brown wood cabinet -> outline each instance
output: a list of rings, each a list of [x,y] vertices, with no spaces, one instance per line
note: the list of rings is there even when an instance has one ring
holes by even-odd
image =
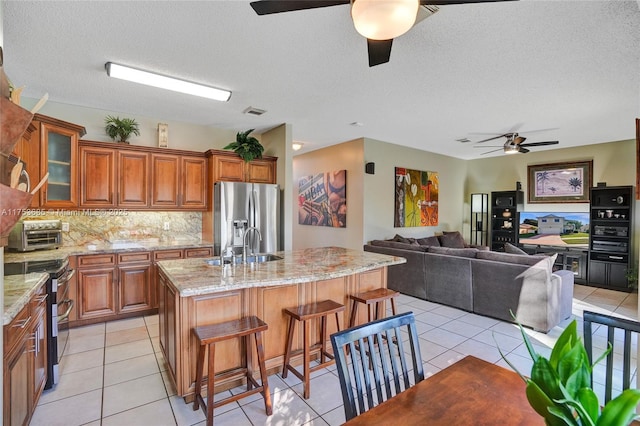
[[[54,208],[78,208],[77,157],[78,139],[86,133],[84,127],[37,114],[32,119],[39,133],[40,155],[39,163],[40,173],[35,178],[31,175],[32,185],[35,185],[49,172],[48,180],[41,189],[39,198],[41,207]]]
[[[208,197],[207,170],[207,160],[205,156],[194,152],[135,146],[124,147],[119,144],[89,141],[79,141],[80,165],[79,169],[80,191],[80,208],[125,208],[129,210],[186,210],[193,211],[206,209]]]
[[[147,153],[121,149],[117,151],[117,206],[128,208],[145,208],[149,206],[149,187],[150,155]]]
[[[4,347],[3,360],[3,423],[7,425],[28,425],[39,398],[46,382],[47,349],[46,328],[46,291],[43,284],[32,298],[10,323],[3,328]]]
[[[235,153],[229,151],[213,150],[205,152],[210,160],[212,184],[219,181],[232,181],[243,182],[266,183],[276,183],[277,157],[266,156],[261,159],[257,159],[247,163]]]
[[[79,301],[78,318],[78,323],[73,325],[87,324],[92,322],[112,320],[138,313],[142,314],[153,312],[151,284],[151,252],[147,251],[112,254],[83,255],[78,256],[77,291]]]
[[[79,150],[80,162],[80,169],[86,171],[80,181],[80,207],[102,208],[115,207],[116,153],[113,149],[88,146],[80,146]]]
[[[151,207],[170,209],[182,208],[190,210],[200,210],[206,208],[208,186],[206,181],[207,175],[207,159],[201,157],[158,154],[151,154],[152,168],[152,180]]]
[[[77,273],[74,278],[73,289],[77,301],[69,319],[69,326],[73,327],[98,322],[154,313],[157,309],[160,303],[156,279],[156,261],[213,256],[213,247],[193,247],[150,251],[141,251],[86,255],[77,256],[73,261],[77,266]]]

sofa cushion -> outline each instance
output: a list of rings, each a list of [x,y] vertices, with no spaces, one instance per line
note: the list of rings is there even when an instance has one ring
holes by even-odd
[[[478,249],[474,248],[462,248],[440,247],[433,246],[429,248],[429,253],[442,254],[460,257],[475,258],[478,251]]]
[[[453,232],[444,232],[443,235],[439,236],[438,237],[441,247],[460,248],[465,248],[465,244],[464,240],[462,236],[457,230]]]
[[[389,240],[372,240],[369,245],[391,248],[403,249],[408,250],[421,251],[426,252],[429,248],[425,246],[421,246],[417,244],[406,243]]]
[[[528,253],[516,246],[510,243],[505,243],[504,248],[506,253],[517,254],[524,255],[528,255]]]
[[[515,254],[499,252],[489,251],[478,251],[476,255],[477,259],[482,259],[517,264],[532,266],[537,264],[543,260],[548,261],[549,257],[547,256],[535,256]]]
[[[439,247],[440,243],[438,237],[434,236],[429,236],[431,237],[420,238],[416,239],[417,243],[423,246],[434,246]]]

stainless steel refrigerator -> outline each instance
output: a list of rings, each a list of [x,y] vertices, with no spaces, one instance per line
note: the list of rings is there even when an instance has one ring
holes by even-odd
[[[281,250],[280,243],[280,190],[279,185],[236,182],[217,182],[214,187],[214,255],[227,254],[230,248],[236,254],[241,254],[245,233],[250,228],[254,227],[259,230],[261,241],[256,232],[250,231],[247,236],[248,250],[255,253],[271,253]]]

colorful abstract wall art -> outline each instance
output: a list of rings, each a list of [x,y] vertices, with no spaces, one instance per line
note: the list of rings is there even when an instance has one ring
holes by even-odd
[[[299,224],[305,225],[324,226],[346,228],[346,214],[347,210],[346,197],[346,170],[340,170],[303,177],[299,179],[298,200],[299,220]]]
[[[438,172],[413,170],[405,168],[395,167],[395,204],[394,227],[407,227],[438,226],[438,203],[439,185]]]

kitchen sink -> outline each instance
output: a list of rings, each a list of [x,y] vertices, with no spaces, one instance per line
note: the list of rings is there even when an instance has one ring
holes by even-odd
[[[258,254],[256,255],[248,255],[247,258],[247,263],[261,263],[273,261],[278,260],[282,260],[283,258],[282,257],[270,254]]]
[[[279,260],[283,260],[283,257],[271,254],[258,254],[256,255],[248,255],[246,260],[246,264],[261,263]],[[214,258],[206,259],[206,263],[212,266],[221,266],[221,257],[216,257]],[[235,256],[235,264],[242,264],[243,262],[242,256]],[[232,258],[228,257],[224,257],[224,264],[232,264]]]

